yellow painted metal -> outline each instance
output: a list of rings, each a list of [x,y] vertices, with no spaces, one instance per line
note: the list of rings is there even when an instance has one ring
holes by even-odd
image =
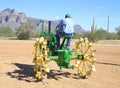
[[[35,50],[33,51],[34,57],[33,63],[35,63],[34,70],[36,75],[35,75],[37,79],[41,80],[47,77],[47,72],[49,72],[48,61],[49,63],[48,57],[48,53],[47,55],[48,51],[46,47],[47,42],[45,41],[43,37],[42,37],[37,39],[35,45],[34,43]]]
[[[75,67],[77,68],[77,72],[79,76],[85,77],[90,75],[92,71],[95,71],[94,63],[95,61],[95,54],[94,56],[95,50],[93,48],[93,44],[90,42],[89,42],[87,38],[83,39],[84,38],[80,38],[78,42],[76,44],[76,50],[75,54],[78,55],[83,55],[83,59],[82,60],[78,58],[78,59],[75,60]]]

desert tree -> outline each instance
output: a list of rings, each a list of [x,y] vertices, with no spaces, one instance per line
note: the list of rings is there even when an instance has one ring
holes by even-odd
[[[33,22],[27,21],[29,22],[23,23],[17,28],[16,29],[16,33],[17,39],[21,39],[20,40],[24,39],[28,39],[33,36],[33,32],[35,31],[35,24]]]

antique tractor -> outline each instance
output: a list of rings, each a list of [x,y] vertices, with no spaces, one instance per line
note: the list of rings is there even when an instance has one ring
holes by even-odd
[[[34,44],[35,49],[33,53],[34,53],[34,58],[33,63],[35,63],[34,67],[35,77],[40,80],[47,78],[47,74],[51,71],[50,70],[48,66],[48,62],[52,61],[52,60],[56,62],[60,69],[64,68],[71,69],[77,69],[77,71],[78,75],[84,78],[90,75],[92,71],[95,71],[94,62],[95,62],[95,58],[94,54],[95,50],[93,48],[92,42],[91,44],[86,37],[85,39],[81,38],[80,38],[78,42],[76,42],[76,46],[74,48],[76,49],[68,49],[66,48],[64,42],[65,44],[65,39],[66,39],[70,36],[63,36],[63,41],[61,45],[60,49],[56,49],[56,38],[55,33],[51,33],[51,21],[49,21],[49,24],[48,29],[49,27],[48,33],[45,33],[44,30],[44,21],[42,21],[42,31],[40,35],[40,38],[37,38],[35,45]],[[70,63],[71,60],[75,60],[74,65],[71,66]]]

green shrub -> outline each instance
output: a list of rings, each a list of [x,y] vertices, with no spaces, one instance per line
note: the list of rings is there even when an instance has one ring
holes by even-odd
[[[20,25],[17,29],[16,27],[16,33],[17,39],[23,40],[28,39],[34,36],[35,29],[35,25],[31,22],[26,22],[28,23],[22,23],[21,26]]]
[[[108,40],[112,39],[113,40],[117,38],[115,33],[110,33],[108,32],[102,28],[101,28],[97,30],[93,33],[89,32],[85,32],[81,34],[75,34],[74,38],[82,38],[80,37],[85,38],[87,37],[89,40],[89,41],[94,42],[96,42],[100,40]]]
[[[15,35],[14,31],[8,26],[1,26],[0,29],[0,37],[14,37]]]

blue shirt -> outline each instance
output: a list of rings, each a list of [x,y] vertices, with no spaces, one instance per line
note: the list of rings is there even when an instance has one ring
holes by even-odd
[[[60,23],[61,27],[60,28],[63,32],[68,33],[74,33],[74,24],[71,18],[66,18],[62,20],[61,21]]]

